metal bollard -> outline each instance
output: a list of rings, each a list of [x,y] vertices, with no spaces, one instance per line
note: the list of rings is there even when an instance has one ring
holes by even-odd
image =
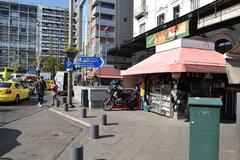
[[[108,115],[104,114],[100,117],[100,124],[103,125],[107,125],[107,116]]]
[[[98,139],[99,137],[99,125],[91,125],[90,130],[91,138],[94,139]]]
[[[67,98],[65,96],[63,99],[63,103],[67,103]]]
[[[70,149],[70,160],[83,160],[83,145],[78,145],[80,146],[72,146]]]
[[[87,112],[86,108],[81,108],[80,111],[80,118],[86,118],[87,116]]]
[[[64,111],[66,111],[67,113],[68,109],[68,104],[66,103],[64,103]]]
[[[60,105],[60,101],[56,99],[55,102],[55,107],[59,107]]]

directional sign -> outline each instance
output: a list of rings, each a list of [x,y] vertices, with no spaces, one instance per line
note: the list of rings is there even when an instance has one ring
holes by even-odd
[[[69,71],[73,71],[73,63],[71,61],[67,61],[66,64],[66,70]]]
[[[79,68],[99,68],[103,66],[104,62],[102,58],[101,57],[97,57],[93,56],[94,57],[84,56],[80,56],[79,58],[78,56],[76,67]]]

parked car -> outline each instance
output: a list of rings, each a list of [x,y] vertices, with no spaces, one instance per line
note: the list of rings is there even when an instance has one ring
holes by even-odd
[[[8,81],[10,82],[0,82],[0,102],[13,102],[17,103],[21,100],[24,99],[28,99],[30,96],[30,89],[26,88],[21,84],[18,82],[12,82]]]
[[[53,81],[52,80],[48,80],[47,82],[46,80],[46,90],[51,90],[51,86],[53,83]]]
[[[28,88],[30,91],[30,95],[35,95],[36,93],[36,91],[35,86],[33,81],[23,81],[19,82],[26,88]]]

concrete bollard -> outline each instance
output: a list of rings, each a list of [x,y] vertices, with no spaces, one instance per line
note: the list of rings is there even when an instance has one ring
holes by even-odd
[[[76,146],[72,146],[70,149],[70,160],[83,160],[83,145],[80,145]]]
[[[68,109],[68,104],[66,103],[64,103],[64,111],[66,111],[67,113]]]
[[[80,111],[80,118],[86,118],[87,116],[87,112],[86,108],[81,108]]]
[[[108,115],[105,114],[101,115],[100,120],[100,124],[103,125],[107,125],[107,116]]]
[[[90,130],[91,138],[94,139],[98,139],[99,137],[99,125],[91,125]]]
[[[60,105],[60,101],[56,99],[55,100],[55,107],[59,107]]]

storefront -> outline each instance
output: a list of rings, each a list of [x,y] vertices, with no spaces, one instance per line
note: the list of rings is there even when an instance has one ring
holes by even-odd
[[[97,83],[98,83],[102,86],[108,86],[111,81],[117,79],[123,79],[123,76],[120,75],[120,70],[115,69],[113,66],[103,66],[105,67],[95,69],[91,72],[89,74],[90,79],[92,83],[92,84]]]
[[[128,69],[120,73],[123,75],[138,75],[144,80],[145,86],[145,94],[142,101],[147,102],[147,104],[149,111],[155,112],[166,116],[179,118],[188,116],[187,101],[188,96],[207,97],[224,97],[225,93],[225,88],[227,80],[226,73],[226,62],[223,57],[223,55],[214,51],[214,46],[212,43],[185,39],[181,39],[160,45],[161,51],[154,54],[148,58]]]

